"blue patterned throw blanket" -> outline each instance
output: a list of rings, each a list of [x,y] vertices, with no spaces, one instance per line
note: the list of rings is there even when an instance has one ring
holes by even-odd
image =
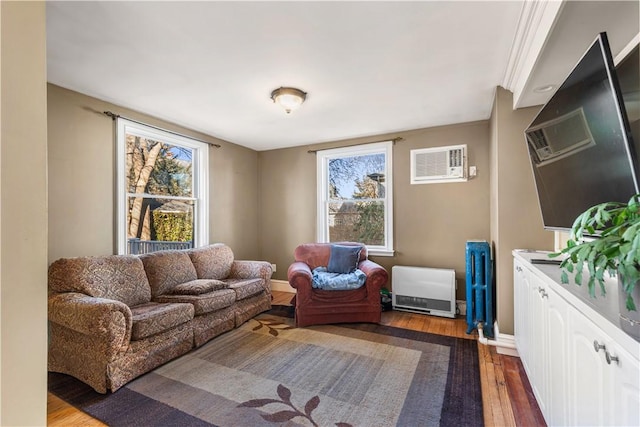
[[[352,273],[334,273],[328,272],[326,267],[317,267],[312,272],[312,287],[314,288],[326,290],[347,290],[356,289],[362,286],[366,280],[366,276],[361,270],[357,269]]]

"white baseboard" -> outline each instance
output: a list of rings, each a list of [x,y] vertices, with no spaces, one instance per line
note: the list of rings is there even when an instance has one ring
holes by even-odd
[[[496,339],[496,351],[500,354],[511,356],[519,357],[519,353],[515,347],[515,336],[507,334],[503,334],[499,332],[498,323],[494,321],[494,328]]]
[[[287,281],[282,280],[278,280],[272,279],[271,282],[271,286],[272,290],[283,292],[294,293],[296,293],[296,289],[291,287]]]

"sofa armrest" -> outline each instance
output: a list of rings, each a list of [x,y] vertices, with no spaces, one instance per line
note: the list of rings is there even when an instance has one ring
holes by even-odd
[[[130,308],[122,302],[103,298],[96,298],[84,294],[71,292],[50,295],[48,301],[48,315],[49,321],[58,324],[76,332],[92,337],[105,346],[105,351],[114,354],[127,348],[131,339],[132,321],[132,314]]]
[[[268,280],[272,277],[272,268],[271,264],[265,261],[234,260],[231,267],[230,276],[228,277],[242,279],[261,278]]]
[[[368,298],[374,301],[379,301],[381,288],[387,285],[388,279],[388,273],[385,268],[370,260],[364,260],[359,263],[358,267],[367,276],[365,284],[367,288]]]
[[[312,283],[312,273],[310,267],[306,263],[302,262],[295,262],[290,265],[288,269],[287,276],[289,284],[299,292],[306,289],[311,289]]]
[[[231,266],[231,270],[228,278],[248,279],[259,278],[264,279],[264,284],[265,290],[269,293],[271,293],[270,279],[273,273],[272,267],[270,263],[265,261],[237,260],[234,260]]]

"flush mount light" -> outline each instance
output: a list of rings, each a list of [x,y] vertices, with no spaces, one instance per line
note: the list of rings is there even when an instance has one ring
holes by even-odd
[[[555,90],[555,85],[546,85],[538,87],[537,87],[533,89],[534,92],[539,93],[544,93],[552,91],[554,88]]]
[[[280,88],[273,90],[271,94],[271,98],[273,102],[280,105],[285,111],[288,115],[292,110],[296,109],[305,101],[307,93],[306,93],[299,89],[290,87],[280,87]]]

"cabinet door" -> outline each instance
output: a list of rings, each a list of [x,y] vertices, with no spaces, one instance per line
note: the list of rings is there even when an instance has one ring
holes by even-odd
[[[603,331],[573,307],[568,306],[568,381],[569,392],[567,396],[568,424],[573,425],[597,425],[601,426],[614,423],[610,412],[610,399],[613,387],[605,359],[605,348],[596,348],[595,346],[607,345],[607,338]]]
[[[615,394],[612,399],[613,403],[612,412],[615,418],[614,424],[618,426],[640,426],[640,362],[623,349],[617,347],[615,343],[607,343],[608,350],[613,358],[617,358],[617,360],[611,360],[611,364],[607,366],[613,375],[613,391]]]
[[[565,379],[567,375],[567,317],[568,303],[555,292],[547,287],[545,291],[547,296],[542,296],[546,300],[547,326],[547,340],[546,347],[548,351],[547,366],[548,370],[546,380],[548,384],[546,421],[551,425],[567,425],[567,385]]]
[[[540,408],[543,414],[548,414],[548,368],[551,359],[547,343],[547,315],[546,298],[542,296],[546,294],[546,292],[544,284],[536,275],[530,274],[529,299],[530,321],[529,330],[531,339],[529,345],[531,346],[530,351],[529,363],[530,371],[530,382]]]
[[[530,317],[528,300],[529,298],[529,286],[528,269],[524,267],[520,261],[516,259],[514,263],[514,335],[518,352],[527,373],[531,372],[527,364],[529,357],[529,345],[531,338],[529,335],[529,317]]]

